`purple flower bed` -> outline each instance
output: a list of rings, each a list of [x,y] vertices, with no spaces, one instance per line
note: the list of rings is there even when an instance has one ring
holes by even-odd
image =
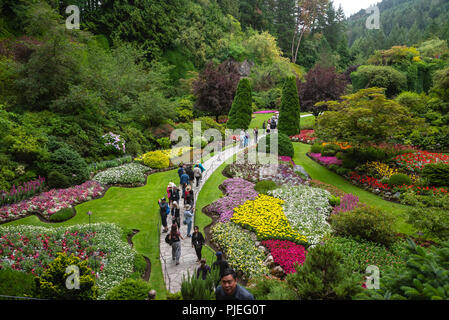
[[[16,187],[14,184],[11,190],[7,192],[5,191],[0,191],[0,206],[7,204],[10,204],[19,202],[34,195],[35,194],[41,192],[44,186],[45,182],[45,178],[39,177],[38,179],[24,183],[23,185]]]
[[[334,208],[332,214],[337,214],[341,212],[345,212],[350,211],[354,209],[358,206],[359,206],[359,199],[358,197],[351,194],[345,194],[341,199],[340,201],[340,205],[335,207]]]
[[[290,166],[285,164],[279,164],[275,173],[269,170],[269,166],[265,166],[258,164],[231,164],[229,167],[228,174],[233,177],[237,177],[242,178],[251,182],[255,183],[262,180],[273,180],[276,184],[281,185],[287,184],[294,185],[304,184],[305,181],[298,176]]]
[[[234,179],[229,179],[223,182],[222,186],[225,188],[225,196],[221,198],[213,203],[208,207],[209,212],[216,213],[220,215],[219,222],[228,222],[232,218],[235,208],[243,204],[249,200],[253,200],[259,195],[254,189],[255,184],[252,183],[240,178],[232,178]]]
[[[330,157],[322,157],[321,154],[311,153],[310,156],[320,162],[325,165],[333,165],[331,164],[338,165],[342,165],[342,161],[338,159],[334,156]]]
[[[104,189],[98,182],[92,181],[88,181],[80,185],[66,189],[54,189],[19,203],[0,207],[0,222],[8,221],[23,217],[33,213],[38,213],[47,218],[48,218],[53,214],[63,209],[71,207],[80,203],[100,197],[103,193]]]

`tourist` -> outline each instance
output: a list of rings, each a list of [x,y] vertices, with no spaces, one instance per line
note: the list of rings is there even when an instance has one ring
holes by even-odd
[[[189,176],[184,172],[186,171],[184,171],[180,178],[180,186],[182,186],[183,195],[184,197],[184,193],[187,185],[188,185],[189,181]]]
[[[169,201],[168,203],[170,207],[172,203],[172,197],[171,195],[173,191],[173,186],[176,185],[172,182],[170,182],[167,187],[167,197]]]
[[[258,140],[258,127],[254,128],[253,132],[254,132],[255,143],[257,144]]]
[[[212,269],[214,269],[218,267],[220,271],[220,276],[221,278],[224,273],[224,272],[228,267],[229,269],[229,265],[227,261],[223,259],[223,255],[222,252],[216,252],[216,255],[217,259],[212,265]]]
[[[267,126],[266,132],[268,136],[268,133],[269,135],[271,131],[271,127],[269,123]]]
[[[266,127],[266,123],[264,120],[262,127],[265,133]]]
[[[180,191],[176,185],[174,183],[170,194],[170,203],[177,202],[179,205],[180,197]]]
[[[242,130],[241,129],[240,136],[240,148],[244,147],[245,132]]]
[[[194,194],[190,185],[187,185],[185,189],[183,197],[184,197],[184,205],[188,204],[192,206],[194,205]]]
[[[172,257],[173,261],[176,261],[176,265],[179,265],[179,262],[181,254],[181,244],[180,239],[184,240],[176,224],[175,224],[171,226],[171,231],[169,235],[169,240],[171,241],[172,253]]]
[[[198,189],[202,176],[202,172],[201,168],[197,165],[196,164],[193,170],[196,181],[196,186]]]
[[[183,167],[183,164],[179,164],[178,175],[181,180],[181,176],[184,172],[185,174],[185,171]]]
[[[161,199],[158,202],[160,209],[160,213],[162,224],[163,228],[164,226],[163,233],[168,232],[167,221],[167,210],[169,213],[169,207],[166,201],[166,199],[165,197]]]
[[[205,169],[201,163],[202,162],[198,161],[197,162],[195,166],[198,166],[201,170],[202,173],[203,171],[204,173]]]
[[[148,298],[147,296],[146,300],[155,300],[156,296],[156,291],[153,289],[148,292]]]
[[[174,224],[176,223],[178,228],[182,227],[181,226],[180,221],[180,210],[177,202],[175,200],[172,205],[171,213],[172,217],[172,224]]]
[[[192,225],[193,211],[193,209],[191,212],[192,207],[188,204],[185,206],[184,217],[184,224],[187,225],[187,237],[191,237],[192,235],[190,234]]]
[[[196,278],[200,278],[200,273],[201,275],[202,280],[206,280],[208,273],[212,272],[211,271],[211,268],[206,264],[206,260],[205,259],[201,259],[200,262],[201,263],[197,270],[196,276],[198,277]]]
[[[249,142],[249,135],[247,131],[245,129],[244,133],[245,131],[244,142],[244,147],[247,147]]]
[[[221,277],[221,284],[217,287],[215,292],[216,296],[216,300],[255,300],[253,295],[247,290],[243,287],[237,284],[237,276],[234,270],[230,269],[226,269]]]
[[[189,166],[186,166],[186,172],[189,178],[189,184],[193,184],[195,178],[194,173],[192,169],[191,165],[187,165]]]
[[[205,242],[205,240],[203,235],[200,231],[199,233],[199,228],[200,227],[196,226],[194,227],[194,231],[192,235],[192,247],[194,247],[198,259],[197,260],[198,263],[201,260],[202,256],[202,248]]]

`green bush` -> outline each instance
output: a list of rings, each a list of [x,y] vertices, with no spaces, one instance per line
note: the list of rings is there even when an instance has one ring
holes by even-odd
[[[384,212],[376,207],[368,206],[362,206],[350,211],[340,213],[340,214],[331,216],[330,221],[331,225],[337,234],[343,236],[351,236],[357,239],[363,239],[388,246],[393,243],[395,234],[393,228],[395,221],[394,216],[390,213]]]
[[[292,76],[293,77],[287,77],[284,84],[282,93],[281,104],[279,114],[279,120],[278,131],[288,136],[292,136],[300,133],[300,107],[297,87],[296,82],[296,78]]]
[[[335,144],[326,144],[322,149],[321,155],[324,156],[328,157],[329,156],[336,156],[334,155],[338,154],[336,153],[341,151],[341,147]]]
[[[125,279],[117,286],[113,288],[108,292],[106,296],[106,300],[144,300],[148,298],[148,292],[152,289],[149,283],[145,281],[141,280],[129,279]]]
[[[322,153],[323,148],[321,144],[315,144],[311,146],[311,151],[310,151],[311,153],[320,154]]]
[[[63,209],[51,215],[50,216],[49,220],[52,222],[60,222],[68,220],[75,216],[75,209],[73,208],[65,208],[67,209]]]
[[[175,293],[168,292],[166,295],[166,299],[169,300],[182,300],[182,295],[180,291],[179,291]]]
[[[286,282],[276,279],[272,279],[258,278],[251,281],[251,284],[247,288],[253,295],[256,300],[296,300],[296,295],[292,288],[288,286]]]
[[[296,269],[296,273],[289,274],[286,279],[289,286],[293,288],[297,295],[297,298],[301,300],[336,300],[351,299],[352,296],[362,291],[361,282],[362,278],[359,274],[355,274],[344,266],[344,256],[333,247],[328,245],[317,245],[308,251],[305,262],[301,265],[297,265]]]
[[[134,271],[138,273],[141,276],[139,277],[143,277],[145,273],[147,265],[146,261],[143,255],[141,254],[137,254],[135,255],[134,266]]]
[[[252,110],[252,91],[250,82],[248,78],[242,78],[239,83],[237,89],[233,103],[230,110],[227,124],[227,128],[232,129],[238,129],[247,130],[251,122]]]
[[[334,207],[340,205],[340,199],[341,201],[340,197],[335,196],[331,195],[331,197],[329,199],[329,204]]]
[[[35,289],[35,276],[21,271],[14,270],[8,267],[3,267],[5,268],[0,269],[0,294],[2,295],[22,297],[33,297]],[[1,296],[0,300],[3,299]]]
[[[259,193],[263,194],[267,194],[268,191],[276,189],[278,187],[276,183],[274,181],[268,180],[263,180],[265,181],[260,181],[256,183],[255,188],[255,190]]]
[[[438,247],[432,247],[427,250],[417,245],[410,240],[407,240],[408,246],[405,258],[406,262],[405,268],[399,272],[392,270],[383,274],[380,280],[380,290],[365,290],[359,294],[355,295],[353,299],[374,300],[449,300],[449,294],[448,276],[449,264],[448,254],[449,248],[449,241],[445,242]]]
[[[411,224],[418,230],[425,233],[428,237],[429,236],[435,237],[441,240],[446,240],[449,236],[449,215],[447,210],[436,208],[425,208],[420,206],[409,208],[407,212],[408,214],[408,220],[407,222]]]
[[[389,185],[392,186],[397,186],[408,185],[408,186],[413,184],[411,178],[407,175],[400,173],[399,173],[391,176],[389,180]]]
[[[215,284],[219,282],[219,268],[215,268],[210,272],[209,272],[205,280],[196,277],[196,274],[190,275],[188,271],[187,276],[183,275],[181,287],[182,300],[215,300]]]
[[[97,300],[98,288],[95,283],[95,277],[92,273],[92,269],[88,267],[87,261],[83,261],[79,258],[73,255],[68,256],[64,253],[57,253],[57,257],[50,263],[48,267],[39,278],[36,278],[36,295],[40,298],[46,299],[67,300]],[[66,273],[66,271],[69,266],[76,266],[79,270],[79,290],[71,289],[67,289],[66,282],[73,273],[74,272]]]
[[[352,81],[354,92],[356,92],[362,89],[374,87],[385,88],[386,90],[386,95],[391,98],[393,96],[398,94],[407,89],[407,78],[405,74],[393,68],[394,67],[385,66],[363,65],[358,68],[356,72],[351,73],[350,77]]]
[[[291,141],[287,135],[280,133],[273,133],[271,134],[270,134],[265,137],[266,147],[266,152],[270,154],[270,141],[272,136],[274,140],[275,139],[278,139],[278,155],[281,156],[286,156],[293,157],[294,155],[294,150],[292,141]],[[257,147],[259,151],[259,148],[260,144],[259,143]]]
[[[66,188],[70,187],[70,182],[68,177],[64,175],[57,171],[53,171],[48,175],[47,182],[49,188],[54,189]]]
[[[339,167],[336,169],[336,173],[341,176],[344,176],[350,173],[351,171],[350,169],[343,167]]]
[[[162,137],[162,138],[157,139],[157,142],[161,148],[162,149],[169,149],[171,146],[171,142],[170,138],[166,137]]]
[[[89,177],[89,173],[88,166],[85,161],[77,152],[70,148],[63,147],[58,149],[51,154],[49,161],[50,171],[56,171],[62,174],[67,177],[72,185],[80,184],[86,181]]]
[[[440,162],[440,163],[431,164],[425,165],[422,171],[422,177],[428,181],[430,185],[439,187],[442,186],[449,186],[449,164]]]

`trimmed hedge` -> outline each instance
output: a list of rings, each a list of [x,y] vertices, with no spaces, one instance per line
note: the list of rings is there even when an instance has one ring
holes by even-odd
[[[393,186],[412,185],[412,181],[410,177],[404,174],[399,173],[391,176],[389,180],[389,185],[392,186]]]
[[[266,145],[266,152],[270,154],[270,142],[272,135],[274,139],[278,139],[278,155],[281,156],[286,156],[293,157],[294,155],[294,149],[292,141],[291,141],[287,135],[280,133],[274,133],[270,134],[265,137]],[[259,149],[259,144],[258,146],[258,151]]]
[[[63,209],[51,215],[50,216],[49,220],[52,222],[60,222],[68,220],[75,216],[76,213],[74,208],[65,208],[67,209]]]
[[[422,177],[428,181],[430,185],[438,187],[445,186],[449,186],[449,164],[440,162],[441,163],[429,164],[425,166],[424,167],[422,171]]]
[[[35,286],[35,276],[27,273],[11,269],[12,268],[2,268],[0,271],[0,294],[3,295],[22,297],[29,296],[34,296]],[[0,300],[4,298],[0,298]]]

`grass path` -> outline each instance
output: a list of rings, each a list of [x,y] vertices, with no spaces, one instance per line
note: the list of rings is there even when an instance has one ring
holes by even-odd
[[[296,142],[297,143],[293,143],[295,152],[294,160],[296,164],[302,165],[312,178],[334,186],[345,192],[353,194],[359,197],[360,201],[377,207],[386,211],[391,212],[398,218],[395,228],[399,232],[411,235],[417,231],[412,226],[405,222],[407,218],[406,211],[408,207],[403,205],[387,201],[369,192],[355,186],[338,175],[317,163],[306,156],[306,153],[310,151],[311,146],[309,145]]]
[[[177,184],[179,179],[176,170],[153,174],[148,177],[147,183],[144,187],[132,188],[124,188],[112,187],[108,190],[103,198],[90,201],[76,206],[77,213],[75,217],[65,222],[51,224],[41,222],[35,215],[9,223],[4,225],[29,225],[49,227],[71,226],[78,224],[88,224],[89,220],[87,212],[92,210],[91,223],[107,222],[114,223],[127,230],[132,229],[137,229],[141,231],[133,237],[133,241],[136,251],[148,257],[151,261],[151,269],[150,284],[157,292],[157,299],[165,299],[166,292],[160,259],[159,254],[159,235],[158,224],[160,221],[159,209],[156,201],[166,195],[166,187],[171,180]],[[122,240],[126,241],[126,237]]]

